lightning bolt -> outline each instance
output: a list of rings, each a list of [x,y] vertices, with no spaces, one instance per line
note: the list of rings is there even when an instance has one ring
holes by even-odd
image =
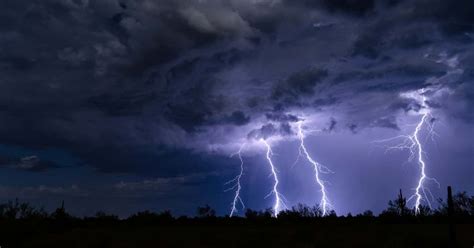
[[[414,206],[416,215],[420,212],[420,206],[422,201],[426,202],[431,209],[432,207],[431,202],[427,196],[427,192],[433,199],[433,196],[430,191],[425,185],[426,181],[433,181],[439,186],[439,182],[435,179],[427,176],[426,171],[427,164],[425,160],[425,156],[426,154],[423,148],[422,142],[420,140],[420,132],[425,127],[432,139],[436,134],[434,131],[434,124],[429,120],[433,119],[429,108],[426,104],[426,97],[422,94],[422,99],[421,106],[424,110],[419,121],[416,125],[415,130],[409,135],[400,135],[392,138],[376,141],[377,142],[387,142],[397,140],[402,140],[402,142],[394,146],[388,147],[386,151],[393,150],[402,150],[407,149],[411,152],[408,161],[412,161],[416,157],[420,172],[417,185],[415,189],[415,193],[407,200],[409,201],[415,198],[415,202]]]
[[[422,192],[425,199],[430,208],[432,208],[431,204],[427,197],[426,193],[424,185],[425,180],[432,180],[436,182],[439,187],[439,183],[435,180],[437,179],[427,177],[426,172],[426,164],[423,156],[425,153],[419,139],[419,133],[422,128],[427,121],[427,117],[428,118],[432,116],[428,110],[427,112],[423,114],[421,119],[410,138],[417,148],[417,154],[419,167],[420,171],[420,175],[417,186],[415,190],[415,194],[411,198],[415,197],[415,213],[419,214],[420,210],[419,208],[423,198],[421,194]],[[431,135],[433,132],[432,124],[428,123],[428,130]],[[425,105],[426,100],[423,96],[423,105]],[[426,189],[427,190],[429,193],[429,189]]]
[[[277,217],[282,208],[287,208],[282,199],[285,198],[279,193],[278,188],[279,181],[278,178],[277,171],[272,161],[271,157],[273,154],[271,147],[268,143],[268,142],[263,139],[261,141],[264,143],[267,149],[266,154],[266,158],[271,168],[271,175],[273,176],[274,182],[273,188],[272,190],[265,198],[271,195],[275,195],[275,200],[273,208],[273,214],[275,218]]]
[[[298,137],[300,141],[299,152],[298,158],[303,154],[305,155],[306,159],[310,162],[312,166],[314,171],[314,175],[316,183],[319,185],[321,192],[321,196],[320,205],[322,208],[322,212],[323,216],[327,214],[328,207],[330,206],[324,182],[320,177],[320,173],[324,171],[329,171],[330,173],[330,170],[314,160],[310,155],[307,150],[304,142],[305,136],[303,132],[302,123],[303,122],[299,122],[298,125]]]
[[[242,206],[242,208],[246,208],[240,196],[241,186],[241,177],[243,176],[244,164],[242,157],[242,150],[245,145],[243,143],[237,152],[231,155],[231,157],[237,155],[240,161],[240,171],[238,175],[229,181],[224,184],[229,184],[234,183],[231,188],[230,188],[225,191],[235,190],[235,194],[233,200],[231,204],[231,211],[229,215],[231,217],[238,211],[236,206],[239,202]]]

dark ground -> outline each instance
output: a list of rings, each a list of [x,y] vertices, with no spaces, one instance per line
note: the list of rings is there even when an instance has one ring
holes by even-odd
[[[370,221],[366,223],[349,223],[345,221],[338,223],[307,223],[297,224],[293,223],[237,224],[205,224],[195,223],[184,225],[177,224],[161,225],[131,225],[123,223],[113,223],[105,225],[97,225],[91,224],[84,226],[69,227],[36,225],[16,223],[10,226],[5,223],[1,223],[0,247],[82,247],[112,247],[116,248],[125,247],[346,247],[449,247],[449,229],[448,224],[398,223],[380,223]],[[457,247],[474,247],[474,224],[455,224]]]
[[[76,247],[80,248],[163,247],[285,247],[293,248],[318,247],[375,247],[379,248],[392,247],[400,248],[441,247],[474,248],[474,196],[469,196],[464,192],[452,195],[449,188],[447,204],[441,200],[438,209],[433,210],[423,205],[419,210],[409,209],[401,191],[396,199],[388,202],[388,208],[376,217],[370,210],[357,215],[339,216],[333,211],[324,216],[318,206],[310,207],[300,204],[290,209],[279,212],[278,218],[273,218],[271,210],[262,211],[246,210],[245,217],[218,217],[210,206],[198,207],[196,217],[175,217],[168,211],[157,213],[146,211],[134,214],[125,219],[99,211],[94,217],[74,217],[67,213],[64,203],[52,213],[33,207],[27,203],[22,203],[17,200],[0,205],[0,248]]]

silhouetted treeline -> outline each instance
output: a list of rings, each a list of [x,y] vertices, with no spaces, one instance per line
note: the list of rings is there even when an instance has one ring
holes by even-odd
[[[447,203],[441,199],[436,210],[422,205],[418,213],[407,207],[407,199],[400,193],[396,198],[388,202],[388,207],[377,216],[369,210],[356,215],[348,214],[340,217],[333,210],[324,216],[318,206],[312,207],[300,204],[279,213],[278,218],[274,218],[271,209],[259,211],[247,209],[239,216],[217,216],[216,211],[208,205],[197,208],[196,215],[192,217],[185,216],[175,217],[169,210],[157,213],[148,211],[139,212],[122,219],[117,216],[100,211],[93,216],[79,218],[68,213],[67,206],[64,202],[50,214],[41,208],[36,208],[27,203],[16,200],[0,205],[0,246],[9,248],[34,247],[115,247],[251,247],[255,246],[268,247],[428,247],[455,247],[457,243],[466,247],[473,244],[472,233],[474,233],[474,196],[470,196],[465,192],[454,194]]]
[[[184,216],[176,217],[168,210],[158,213],[147,211],[139,212],[132,215],[125,219],[121,219],[117,216],[100,211],[93,216],[79,218],[72,215],[67,212],[63,202],[60,207],[50,213],[46,212],[43,208],[36,208],[25,202],[21,202],[17,199],[0,205],[0,221],[44,222],[53,223],[73,223],[112,224],[121,223],[145,225],[181,223],[188,222],[199,222],[203,223],[208,222],[235,222],[233,223],[266,221],[279,222],[314,220],[346,220],[369,221],[424,220],[436,219],[438,221],[448,216],[448,205],[443,199],[438,199],[439,206],[434,210],[425,205],[420,206],[419,211],[415,213],[415,209],[407,207],[407,199],[400,192],[397,198],[388,202],[388,207],[377,216],[370,210],[354,215],[350,213],[344,216],[338,216],[334,210],[323,216],[320,206],[308,206],[303,204],[299,204],[289,209],[281,211],[278,215],[278,218],[273,218],[273,213],[271,209],[259,210],[246,209],[242,216],[217,216],[216,211],[208,205],[197,208],[196,216],[192,217]],[[465,192],[459,192],[453,196],[453,217],[459,221],[472,221],[474,218],[474,196],[470,196]]]

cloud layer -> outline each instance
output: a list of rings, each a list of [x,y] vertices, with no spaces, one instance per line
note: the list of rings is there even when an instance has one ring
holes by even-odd
[[[87,164],[103,171],[117,172],[134,170],[142,166],[157,166],[171,174],[193,165],[175,154],[199,157],[203,154],[227,154],[245,139],[294,135],[291,124],[300,119],[310,120],[315,115],[323,117],[321,129],[341,132],[348,130],[356,133],[362,129],[378,127],[399,130],[398,117],[410,110],[418,110],[419,102],[401,97],[400,93],[430,87],[430,106],[443,115],[471,124],[474,120],[473,72],[474,8],[472,1],[353,1],[349,0],[291,1],[276,0],[180,1],[51,0],[41,1],[18,0],[4,2],[0,16],[0,136],[3,144],[35,149],[56,148],[63,149]],[[32,165],[33,157],[17,164]]]

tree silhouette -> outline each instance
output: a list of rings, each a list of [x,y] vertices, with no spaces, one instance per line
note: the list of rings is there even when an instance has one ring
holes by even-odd
[[[372,211],[371,210],[367,210],[362,213],[357,215],[357,217],[371,218],[375,216],[374,215]]]
[[[322,217],[322,212],[321,208],[317,205],[312,207],[300,203],[290,209],[282,211],[279,214],[279,218],[288,219],[311,218]]]
[[[197,211],[198,217],[202,218],[206,218],[215,217],[216,215],[216,214],[215,210],[210,207],[210,206],[206,204],[206,205],[202,207],[198,207]]]
[[[64,201],[62,201],[61,207],[56,209],[51,215],[52,218],[56,220],[63,220],[70,219],[73,217],[67,213],[65,209]]]
[[[17,199],[14,201],[10,201],[5,204],[0,204],[0,218],[15,219],[36,219],[47,218],[47,213],[41,208],[37,209],[30,204],[26,202],[21,202]]]
[[[2,204],[2,206],[0,206],[0,211],[2,214],[2,216],[8,219],[15,219],[18,217],[20,210],[20,204],[18,198],[16,198],[14,202],[10,201],[9,200],[6,204]]]
[[[407,208],[406,203],[406,198],[404,197],[403,196],[401,188],[397,197],[395,200],[390,200],[388,203],[389,206],[387,210],[384,210],[383,214],[386,215],[405,216],[409,215],[411,210]]]
[[[263,237],[272,237],[272,247],[306,247],[329,247],[343,235],[356,243],[355,247],[384,247],[388,245],[380,242],[396,242],[394,247],[420,247],[416,244],[428,244],[432,247],[445,247],[449,244],[467,244],[471,242],[472,224],[474,220],[474,197],[464,192],[453,195],[449,200],[453,215],[447,216],[447,206],[442,200],[438,210],[434,211],[425,206],[420,206],[420,212],[415,216],[413,210],[408,209],[406,199],[400,190],[397,197],[389,202],[388,208],[377,217],[371,210],[355,215],[337,216],[333,210],[323,217],[318,205],[312,207],[301,204],[280,212],[277,218],[273,217],[271,208],[257,211],[246,208],[245,217],[216,216],[216,211],[208,205],[197,208],[197,218],[190,218],[183,216],[176,218],[168,211],[157,213],[148,211],[138,212],[125,219],[120,219],[103,211],[98,212],[92,217],[77,218],[67,214],[63,201],[59,208],[49,215],[42,210],[16,200],[0,205],[0,230],[2,246],[9,247],[66,247],[65,242],[74,241],[84,247],[135,247],[137,242],[143,247],[182,247],[192,246],[203,247],[244,246],[250,242],[263,247],[268,244],[268,238],[262,244],[257,241]],[[450,238],[448,243],[446,224],[450,224]],[[414,228],[409,225],[422,223],[424,228]],[[391,223],[398,223],[395,233]],[[349,242],[342,247],[352,247]],[[457,225],[457,221],[461,224],[465,223],[470,225]]]
[[[154,224],[169,223],[173,221],[174,219],[170,211],[166,210],[160,213],[156,213],[148,211],[145,211],[139,212],[130,216],[127,220],[128,221],[132,223],[139,224]]]
[[[96,219],[104,221],[113,221],[118,220],[118,216],[109,214],[105,213],[107,212],[102,211],[98,211],[95,216]]]
[[[273,215],[273,213],[272,209],[269,208],[263,211],[257,211],[250,209],[246,209],[245,216],[247,219],[253,221],[258,220],[271,219]]]
[[[467,192],[463,191],[465,192],[459,192],[455,194],[452,196],[453,208],[453,214],[456,216],[467,216],[469,215],[473,216],[474,214],[474,196],[468,196]],[[440,205],[437,211],[443,215],[447,215],[448,213],[448,203],[443,201],[444,200],[440,199],[438,201]]]

